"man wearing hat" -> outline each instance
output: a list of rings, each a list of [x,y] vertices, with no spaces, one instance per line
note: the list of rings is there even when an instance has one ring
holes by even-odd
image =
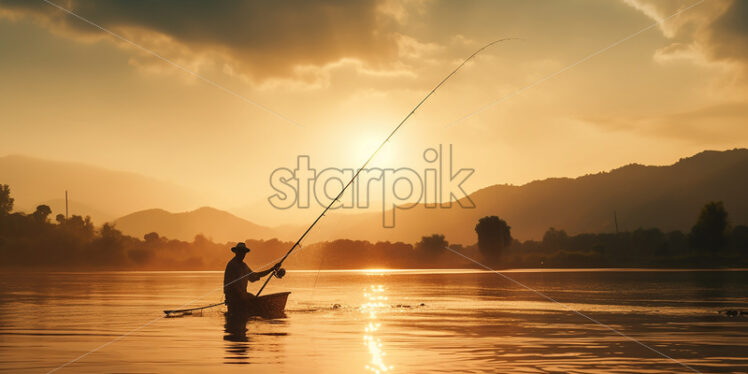
[[[250,250],[244,242],[240,242],[230,250],[236,254],[227,264],[224,275],[224,291],[226,303],[230,313],[244,313],[248,312],[249,300],[255,296],[247,292],[248,281],[254,282],[280,268],[281,262],[264,271],[258,272],[253,272],[243,261],[245,256]]]

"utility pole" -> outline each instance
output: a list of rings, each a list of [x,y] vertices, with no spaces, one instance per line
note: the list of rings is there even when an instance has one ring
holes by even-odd
[[[69,191],[65,190],[65,215],[66,221],[68,218],[68,192]]]

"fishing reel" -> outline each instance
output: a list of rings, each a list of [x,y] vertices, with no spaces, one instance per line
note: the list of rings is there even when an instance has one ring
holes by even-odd
[[[284,275],[285,277],[286,271],[284,268],[280,268],[274,272],[274,276],[280,279],[281,277],[282,279]]]

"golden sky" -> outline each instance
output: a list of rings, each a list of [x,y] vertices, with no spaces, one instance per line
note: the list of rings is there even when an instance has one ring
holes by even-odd
[[[468,192],[497,183],[519,184],[554,176],[577,176],[631,163],[666,164],[705,149],[723,149],[748,146],[746,71],[748,60],[748,1],[696,0],[448,1],[355,1],[214,2],[172,1],[152,2],[49,0],[211,81],[212,85],[43,1],[0,1],[0,154],[22,154],[50,159],[83,162],[113,169],[131,171],[184,185],[205,193],[205,204],[227,209],[261,203],[272,193],[267,180],[273,168],[295,166],[297,155],[309,154],[314,167],[356,167],[427,92],[465,57],[488,41],[508,37],[521,38],[496,45],[478,56],[436,93],[386,147],[374,166],[423,168],[422,152],[428,147],[453,144],[455,165],[477,170],[465,186]],[[258,207],[256,222],[282,219]],[[461,118],[507,95],[512,96],[458,123]],[[251,101],[271,109],[295,124],[258,107]],[[673,13],[695,4],[692,8],[668,19]]]

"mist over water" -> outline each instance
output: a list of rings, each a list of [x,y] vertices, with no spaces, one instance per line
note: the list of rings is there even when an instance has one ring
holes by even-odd
[[[222,272],[1,273],[0,283],[0,372],[47,372],[131,331],[129,335],[63,368],[58,372],[248,372],[258,373],[445,372],[583,372],[587,373],[662,372],[687,372],[686,368],[648,349],[492,273],[472,271],[415,271],[290,272],[284,279],[272,281],[266,293],[291,291],[286,318],[272,320],[252,319],[245,324],[226,319],[220,307],[196,315],[164,319],[162,310],[181,306],[205,294],[195,305],[221,302]],[[748,370],[748,318],[719,315],[718,309],[748,309],[748,271],[572,271],[511,272],[507,275],[701,372],[743,372]]]

